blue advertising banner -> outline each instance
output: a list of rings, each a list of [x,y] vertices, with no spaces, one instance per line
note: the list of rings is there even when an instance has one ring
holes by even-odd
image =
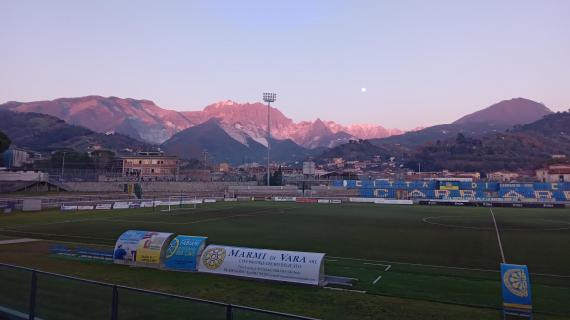
[[[115,263],[124,264],[134,264],[139,243],[144,237],[148,233],[147,231],[129,230],[120,235],[116,243],[113,255],[113,259]]]
[[[167,268],[188,271],[196,271],[198,262],[197,260],[204,248],[207,239],[206,237],[190,236],[178,235],[171,241],[166,253],[165,267]]]
[[[527,266],[525,265],[506,264],[502,263],[501,266],[501,275],[503,304],[503,310],[505,315],[512,315],[528,317],[532,317],[532,304],[530,279]]]

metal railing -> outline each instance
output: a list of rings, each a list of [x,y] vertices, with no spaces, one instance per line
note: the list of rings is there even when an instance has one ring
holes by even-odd
[[[307,317],[285,313],[203,299],[139,288],[86,279],[3,263],[0,263],[0,278],[4,284],[4,290],[0,290],[0,318],[6,317],[10,319],[38,319],[46,315],[38,314],[38,306],[43,298],[48,298],[51,293],[51,299],[65,293],[58,292],[57,287],[53,285],[39,294],[41,287],[38,283],[38,276],[44,276],[51,279],[63,279],[69,284],[93,285],[98,287],[112,289],[107,301],[110,305],[110,320],[119,320],[121,307],[120,300],[120,292],[125,291],[122,295],[127,303],[133,304],[133,296],[129,297],[127,293],[135,293],[152,296],[151,303],[161,303],[160,298],[167,298],[169,303],[175,300],[196,303],[199,310],[193,316],[191,308],[185,307],[179,309],[180,313],[176,314],[169,313],[166,317],[193,319],[223,319],[227,320],[250,319],[285,319],[316,320],[316,318]],[[22,279],[12,282],[17,282],[21,288],[10,288],[8,278],[10,271],[6,272],[6,268],[30,273],[29,292],[29,299],[26,308],[18,298],[19,310],[13,310],[10,306],[4,305],[6,298],[3,294],[16,295],[26,291],[27,286]],[[139,312],[143,313],[151,307],[143,301],[141,305],[126,318],[134,318],[144,317],[144,315],[134,314]],[[95,301],[82,301],[81,304],[98,303],[105,299],[104,294]],[[82,290],[87,295],[92,295],[94,289]],[[211,306],[216,308],[207,311],[208,315],[204,314],[206,306]],[[56,308],[59,313],[55,317],[64,318],[61,312],[61,308]],[[49,301],[42,304],[54,307],[53,301]],[[67,305],[74,304],[68,300],[64,300]],[[72,293],[75,298],[82,295]],[[71,291],[68,287],[61,291]],[[159,307],[160,313],[163,313],[164,309]],[[27,313],[21,311],[25,308]],[[100,313],[97,318],[102,318]],[[80,312],[87,312],[85,309]],[[139,301],[144,299],[139,297]]]

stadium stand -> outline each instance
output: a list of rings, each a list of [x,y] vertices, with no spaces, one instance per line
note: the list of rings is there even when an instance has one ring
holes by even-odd
[[[459,181],[447,180],[443,181],[435,180],[418,180],[410,181],[398,180],[378,179],[376,180],[338,180],[332,181],[331,186],[355,191],[361,197],[370,197],[390,199],[409,199],[474,200],[502,199],[506,201],[538,201],[542,202],[557,201],[570,201],[570,182],[548,183],[544,182],[528,183],[508,183]]]

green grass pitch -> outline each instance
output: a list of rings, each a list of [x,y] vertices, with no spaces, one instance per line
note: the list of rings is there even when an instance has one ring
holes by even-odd
[[[498,319],[501,300],[499,274],[500,255],[489,209],[481,207],[456,207],[384,206],[368,204],[306,204],[263,202],[201,204],[197,209],[166,212],[138,209],[80,212],[45,211],[38,213],[5,214],[0,216],[0,238],[34,238],[47,240],[33,243],[0,245],[0,261],[84,277],[257,307],[329,319]],[[260,248],[322,252],[327,254],[325,274],[357,278],[350,292],[202,274],[169,272],[93,262],[74,261],[51,256],[48,251],[51,244],[60,242],[81,246],[111,247],[119,235],[127,229],[162,231],[181,234],[207,236],[209,243]],[[499,226],[507,263],[528,264],[531,275],[536,319],[565,319],[570,315],[570,209],[521,209],[493,208]],[[11,289],[0,293],[0,302],[17,304],[14,294],[20,285],[10,273],[1,268],[0,279]],[[154,309],[144,304],[149,312]],[[141,303],[131,299],[133,305]]]

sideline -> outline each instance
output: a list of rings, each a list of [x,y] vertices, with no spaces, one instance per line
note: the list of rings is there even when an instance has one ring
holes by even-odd
[[[384,260],[377,260],[362,258],[331,256],[327,257],[335,259],[340,259],[363,262],[364,261],[381,263],[385,263],[395,265],[404,265],[426,267],[433,268],[437,268],[457,270],[476,271],[494,273],[500,273],[499,270],[486,269],[480,268],[460,267],[440,265],[426,264],[405,262],[401,262]],[[565,275],[542,273],[528,273],[533,275],[549,277],[558,278],[566,278],[570,279],[570,275]]]

